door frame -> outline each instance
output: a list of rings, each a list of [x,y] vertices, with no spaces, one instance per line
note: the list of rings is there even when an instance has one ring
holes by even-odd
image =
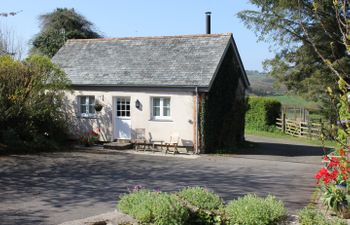
[[[131,96],[122,96],[117,95],[119,96],[113,96],[112,101],[114,102],[112,103],[113,109],[113,140],[119,139],[124,140],[131,140],[132,138],[132,130],[131,115],[132,117],[131,108]],[[118,130],[117,125],[117,100],[122,98],[127,99],[127,98],[129,99],[130,107],[129,111],[130,115],[129,117],[121,117],[123,120],[123,118],[129,120],[130,120],[130,138],[117,138],[117,134]]]

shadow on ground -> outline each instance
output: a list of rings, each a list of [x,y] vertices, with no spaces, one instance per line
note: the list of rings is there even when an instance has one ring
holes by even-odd
[[[309,164],[300,164],[276,161],[272,163],[270,161],[229,157],[204,156],[198,159],[187,159],[126,154],[102,154],[71,152],[34,155],[0,157],[0,217],[3,225],[18,224],[56,224],[66,221],[86,217],[113,210],[120,195],[126,192],[135,185],[142,185],[151,189],[159,189],[163,191],[175,191],[187,186],[203,186],[215,191],[226,201],[236,198],[250,192],[254,192],[262,196],[272,193],[284,201],[288,209],[292,212],[306,205],[314,188],[313,174],[319,166]]]
[[[277,143],[272,143],[250,142],[251,146],[247,146],[239,149],[240,150],[235,151],[235,154],[250,155],[259,155],[282,156],[291,157],[308,156],[320,156],[331,153],[331,148],[325,148],[316,146],[302,145],[297,145]]]

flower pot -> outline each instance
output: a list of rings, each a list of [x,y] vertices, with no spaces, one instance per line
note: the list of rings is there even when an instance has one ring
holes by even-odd
[[[97,105],[96,103],[94,107],[97,112],[100,112],[102,110],[103,106],[102,104],[97,103]]]

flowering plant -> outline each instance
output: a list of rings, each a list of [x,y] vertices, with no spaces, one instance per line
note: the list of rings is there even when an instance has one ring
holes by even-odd
[[[99,139],[99,134],[96,132],[92,130],[88,132],[87,132],[80,136],[80,144],[87,146],[91,146],[95,144]]]
[[[316,179],[320,189],[323,193],[323,203],[328,207],[334,210],[335,212],[344,214],[344,211],[348,211],[348,205],[350,202],[349,188],[350,180],[350,174],[349,161],[347,158],[347,151],[341,148],[340,150],[325,156],[323,161],[326,163],[326,166],[321,168],[315,175],[315,179]]]

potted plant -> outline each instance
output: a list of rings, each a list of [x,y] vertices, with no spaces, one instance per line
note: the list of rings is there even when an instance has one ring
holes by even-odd
[[[324,157],[324,162],[327,164],[319,170],[315,176],[317,180],[320,189],[323,194],[322,198],[324,205],[331,209],[340,216],[344,218],[350,218],[350,213],[349,200],[350,194],[349,190],[350,174],[350,163],[347,157],[347,150],[341,149]]]
[[[95,105],[94,106],[94,107],[96,111],[96,112],[100,112],[102,110],[103,106],[99,101],[96,101]]]
[[[92,130],[88,132],[87,132],[80,136],[80,144],[81,144],[87,147],[91,146],[95,144],[96,144],[99,139],[99,134]]]

